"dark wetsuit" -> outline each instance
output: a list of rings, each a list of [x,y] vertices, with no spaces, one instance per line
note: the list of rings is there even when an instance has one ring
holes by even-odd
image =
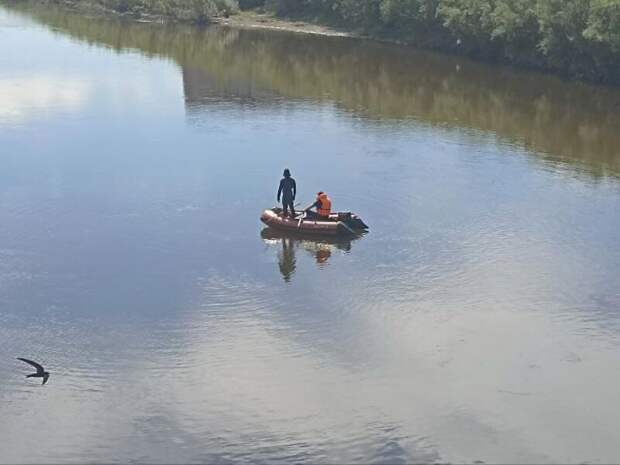
[[[291,213],[291,217],[295,216],[294,206],[294,202],[296,195],[296,184],[295,180],[291,177],[284,177],[280,182],[277,197],[279,203],[281,197],[282,198],[283,212],[284,215],[287,215],[289,208]]]

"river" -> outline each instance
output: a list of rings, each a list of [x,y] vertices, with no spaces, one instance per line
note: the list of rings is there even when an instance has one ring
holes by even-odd
[[[51,7],[14,4],[0,10],[0,463],[166,462],[268,463],[409,462],[569,463],[620,461],[620,91],[368,41],[270,31],[132,23],[84,17]],[[258,218],[263,209],[274,205],[279,178],[287,166],[298,181],[300,203],[309,204],[318,190],[328,191],[336,209],[357,211],[370,226],[370,233],[351,241],[314,241],[265,232]],[[32,371],[15,357],[37,359],[52,373],[47,385],[23,377]]]

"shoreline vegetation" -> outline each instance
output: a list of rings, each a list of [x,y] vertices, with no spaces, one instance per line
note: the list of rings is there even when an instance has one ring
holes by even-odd
[[[465,56],[487,62],[506,64],[553,73],[568,78],[603,84],[620,85],[620,0],[36,0],[61,5],[90,14],[117,15],[140,21],[185,22],[200,24],[217,23],[240,27],[264,28],[336,36],[362,37]]]

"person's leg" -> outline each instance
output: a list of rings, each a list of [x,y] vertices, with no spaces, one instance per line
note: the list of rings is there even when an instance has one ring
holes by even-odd
[[[283,199],[282,202],[283,209],[282,210],[282,216],[285,217],[287,216],[288,212],[288,201],[285,199]]]
[[[291,218],[295,218],[295,216],[294,201],[292,200],[289,201],[289,206],[291,214]]]
[[[293,205],[293,201],[289,199],[286,199],[282,201],[282,205],[284,206],[284,216],[290,215],[291,219],[295,214],[295,211]],[[289,215],[289,211],[290,209],[290,213]]]

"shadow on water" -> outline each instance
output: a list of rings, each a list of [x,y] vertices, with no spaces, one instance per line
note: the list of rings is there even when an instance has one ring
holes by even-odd
[[[334,251],[340,251],[346,253],[351,251],[353,242],[362,238],[364,234],[358,236],[348,237],[334,237],[326,236],[320,237],[299,233],[283,232],[272,228],[266,227],[261,232],[261,236],[264,242],[270,247],[279,248],[278,253],[278,264],[280,272],[285,282],[291,282],[297,269],[297,251],[301,250],[309,254],[320,268],[327,265],[332,256]]]
[[[271,31],[242,30],[219,27],[197,28],[181,25],[136,24],[121,21],[86,18],[54,7],[36,8],[25,4],[11,7],[58,32],[94,44],[108,46],[120,52],[126,50],[172,59],[181,66],[187,113],[191,115],[219,102],[266,106],[280,105],[284,99],[301,99],[332,104],[364,118],[421,123],[442,127],[481,131],[534,152],[533,160],[554,164],[559,162],[595,176],[618,175],[620,166],[620,90],[563,81],[557,78],[530,72],[516,72],[509,68],[474,63],[464,59],[416,51],[409,48],[351,39],[312,36]]]

